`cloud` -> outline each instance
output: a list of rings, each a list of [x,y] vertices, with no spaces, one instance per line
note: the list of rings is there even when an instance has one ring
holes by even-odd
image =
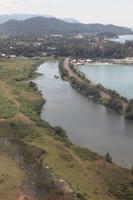
[[[133,7],[133,0],[113,0],[109,1],[105,0],[99,0],[101,1],[95,0],[92,1],[90,0],[40,0],[0,0],[0,14],[22,13],[42,14],[43,15],[52,15],[60,18],[67,17],[71,17],[76,18],[84,22],[90,22],[111,23],[123,25],[129,25],[133,26],[133,21],[132,23],[133,15],[132,9]],[[119,14],[118,16],[118,12],[119,10]]]
[[[58,2],[55,0],[49,0],[47,1],[53,4],[56,4]]]
[[[0,11],[3,13],[7,13],[9,11],[16,9],[16,11],[19,7],[20,9],[20,2],[17,0],[4,0],[6,1],[0,0]]]
[[[57,0],[26,0],[28,1],[22,0],[0,0],[0,14],[16,13],[21,12],[34,12],[39,13],[41,10],[41,13],[44,9],[44,12],[53,7],[57,2]]]
[[[3,12],[5,8],[7,8],[11,10],[15,8],[19,8],[21,7],[23,9],[27,8],[27,4],[29,6],[37,5],[39,6],[47,4],[56,4],[57,0],[27,0],[29,1],[21,0],[0,0],[0,10],[2,11],[3,8]]]

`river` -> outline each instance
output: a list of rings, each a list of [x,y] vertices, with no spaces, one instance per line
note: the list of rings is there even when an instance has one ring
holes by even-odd
[[[131,167],[133,164],[133,125],[130,121],[126,121],[123,116],[107,110],[104,106],[94,103],[90,101],[85,97],[76,92],[74,89],[72,89],[68,82],[63,81],[61,78],[57,79],[53,76],[55,75],[59,76],[58,62],[46,62],[39,67],[37,71],[42,74],[35,81],[38,87],[42,92],[42,94],[47,101],[42,110],[41,118],[50,123],[54,126],[60,125],[66,130],[69,137],[72,142],[81,146],[86,147],[102,155],[109,151],[112,154],[114,162],[124,167]]]

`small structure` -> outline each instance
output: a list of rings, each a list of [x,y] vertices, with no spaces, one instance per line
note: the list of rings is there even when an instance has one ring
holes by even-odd
[[[80,40],[84,38],[83,35],[79,34],[78,33],[75,37],[75,39],[80,39]]]
[[[91,59],[87,59],[86,62],[87,63],[91,63],[93,61]]]
[[[16,55],[11,55],[8,57],[12,58],[16,58]]]
[[[6,54],[2,53],[1,55],[2,57],[6,57]]]

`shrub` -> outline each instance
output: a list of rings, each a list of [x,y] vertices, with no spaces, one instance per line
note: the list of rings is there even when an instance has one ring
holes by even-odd
[[[125,118],[131,120],[133,120],[133,100],[130,100],[127,107],[125,111]]]
[[[31,81],[29,83],[29,87],[33,89],[35,91],[39,90],[38,89],[36,83],[35,83]]]
[[[68,138],[68,137],[64,129],[59,126],[57,126],[53,129],[55,130],[55,135],[60,138],[64,139]]]
[[[77,147],[74,149],[76,154],[82,159],[84,160],[88,160],[92,161],[97,160],[98,156],[97,154],[93,152],[86,148],[78,147]]]
[[[112,163],[112,156],[107,152],[105,155],[105,160],[110,163]]]
[[[115,98],[112,98],[108,101],[107,106],[107,107],[114,110],[118,112],[122,112],[121,111],[123,107],[122,103],[119,99]]]
[[[115,185],[115,184],[110,187],[109,192],[110,192],[114,195],[122,200],[132,200],[133,198],[133,189],[131,185],[127,182],[125,180],[125,182]]]

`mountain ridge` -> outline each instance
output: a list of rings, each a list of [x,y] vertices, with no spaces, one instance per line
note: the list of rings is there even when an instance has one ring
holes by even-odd
[[[39,36],[47,34],[62,34],[85,33],[93,33],[91,34],[98,33],[109,32],[119,35],[133,34],[133,32],[131,29],[123,27],[110,24],[106,25],[97,23],[92,24],[74,23],[70,23],[63,21],[63,20],[52,17],[46,17],[38,16],[36,17],[29,18],[27,19],[22,21],[14,20],[10,20],[2,24],[0,24],[0,33],[3,34],[11,34],[9,35],[15,34],[34,35]]]
[[[47,15],[33,14],[22,14],[24,13],[16,14],[15,13],[13,14],[0,15],[0,24],[6,23],[7,21],[11,20],[15,20],[22,21],[33,17],[37,17],[41,16],[43,17],[50,18],[55,17],[51,15]],[[65,17],[67,18],[60,18],[64,21],[70,23],[80,23],[79,21],[73,18],[69,18]]]

